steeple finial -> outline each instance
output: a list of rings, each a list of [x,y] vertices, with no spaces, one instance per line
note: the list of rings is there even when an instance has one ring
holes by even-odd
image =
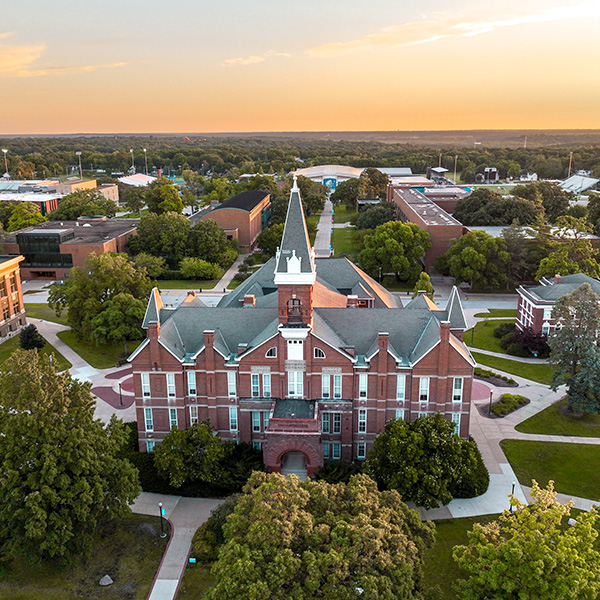
[[[290,192],[299,191],[299,189],[297,185],[297,177],[295,174],[293,177],[293,186]]]

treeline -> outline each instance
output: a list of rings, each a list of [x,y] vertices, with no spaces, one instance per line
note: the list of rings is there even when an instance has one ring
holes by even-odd
[[[342,164],[357,167],[410,167],[414,173],[424,173],[428,167],[438,166],[441,157],[441,165],[453,173],[455,156],[457,156],[457,171],[463,174],[462,181],[470,181],[487,166],[496,167],[500,170],[500,177],[517,176],[522,172],[536,172],[542,178],[563,178],[567,176],[572,152],[572,170],[585,169],[600,175],[600,145],[553,148],[507,148],[461,147],[441,149],[412,145],[369,141],[325,140],[293,138],[279,139],[262,137],[240,138],[206,138],[99,136],[100,137],[20,138],[4,140],[3,145],[8,151],[9,172],[14,178],[59,177],[78,169],[78,158],[74,152],[80,151],[83,170],[89,173],[101,170],[108,174],[125,172],[132,167],[132,153],[137,172],[145,172],[147,162],[149,172],[161,169],[163,174],[174,173],[181,174],[188,169],[204,175],[218,174],[234,178],[243,173],[262,173],[284,174],[299,168],[322,164]]]

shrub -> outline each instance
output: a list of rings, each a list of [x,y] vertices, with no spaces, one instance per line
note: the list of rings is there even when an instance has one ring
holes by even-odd
[[[550,354],[550,348],[547,342],[547,336],[543,334],[535,334],[532,329],[528,327],[521,331],[515,331],[515,341],[522,347],[526,349],[530,354],[540,358],[547,358]]]
[[[46,341],[39,332],[34,324],[30,324],[21,329],[19,338],[20,347],[25,350],[39,349],[43,348],[46,343]]]
[[[224,269],[228,269],[234,262],[238,256],[238,252],[232,248],[227,248],[219,261],[219,265]]]
[[[158,280],[177,280],[182,279],[182,276],[179,270],[170,269],[166,269],[158,278]]]
[[[323,480],[330,484],[343,483],[348,483],[352,475],[356,475],[362,471],[362,466],[359,464],[352,464],[350,465],[335,461],[325,462],[323,467],[320,468],[315,477],[318,480]]]
[[[464,470],[460,477],[450,485],[450,492],[454,498],[470,498],[478,496],[486,492],[489,485],[489,473],[484,463],[480,452],[474,439],[469,436],[469,441],[465,443],[467,454],[464,461]]]
[[[502,338],[509,333],[513,333],[515,330],[515,325],[512,323],[503,323],[494,329],[493,335],[498,338]]]
[[[530,400],[520,395],[510,394],[507,393],[502,395],[498,401],[492,405],[491,412],[497,417],[503,417],[528,404]]]
[[[506,382],[511,385],[517,385],[517,382],[515,380],[504,375],[499,374],[489,370],[478,367],[475,367],[474,372],[475,377],[483,379],[498,379]]]
[[[187,279],[209,280],[222,278],[223,271],[219,266],[198,258],[190,257],[186,257],[179,263],[181,276]]]
[[[518,341],[517,333],[515,331],[505,334],[500,340],[499,344],[507,353],[514,356],[525,357],[529,357],[530,355],[529,351],[521,345]]]

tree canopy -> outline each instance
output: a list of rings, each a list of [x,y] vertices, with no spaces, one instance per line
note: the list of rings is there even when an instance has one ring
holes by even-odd
[[[38,224],[47,220],[47,217],[43,216],[38,205],[32,202],[19,202],[13,209],[8,220],[7,227],[9,232],[17,231],[23,228]]]
[[[284,223],[279,223],[270,226],[262,231],[257,238],[257,245],[266,256],[271,257],[275,256],[278,247],[280,246],[283,235],[284,227]]]
[[[277,600],[322,598],[333,600],[354,600],[361,597],[388,600],[422,599],[422,574],[423,552],[433,541],[434,530],[432,523],[422,523],[417,512],[409,510],[395,491],[379,492],[375,483],[364,475],[353,476],[347,484],[332,485],[322,481],[300,481],[295,477],[287,478],[279,474],[254,473],[223,527],[225,540],[213,569],[217,582],[207,597],[216,600]]]
[[[512,498],[513,513],[507,510],[497,519],[485,525],[476,523],[468,534],[468,545],[454,547],[453,555],[458,567],[468,573],[468,579],[459,582],[459,600],[488,600],[492,598],[507,600],[539,600],[546,597],[555,600],[577,600],[597,598],[600,593],[600,555],[595,544],[598,534],[595,526],[598,518],[597,509],[579,513],[574,524],[569,526],[565,524],[570,515],[573,503],[563,504],[557,502],[552,480],[546,489],[542,489],[533,481],[531,495],[533,502],[527,506]]]
[[[405,223],[398,221],[391,221],[377,227],[373,232],[364,236],[364,248],[359,255],[359,265],[373,277],[378,277],[380,267],[382,273],[394,273],[398,280],[416,280],[420,275],[422,268],[421,261],[426,251],[432,247],[429,234],[412,223]]]
[[[85,190],[79,190],[65,196],[60,200],[58,209],[49,213],[50,220],[75,220],[82,216],[101,216],[114,217],[117,211],[117,206],[113,201],[104,197],[100,192],[95,189],[89,189]]]
[[[146,188],[144,194],[144,200],[149,210],[153,213],[160,214],[169,212],[173,212],[179,214],[183,210],[184,204],[179,191],[170,179],[162,177],[151,182]]]
[[[368,208],[359,214],[356,224],[356,229],[374,229],[380,225],[396,219],[396,211],[394,205],[388,202],[381,202],[381,203]]]
[[[108,253],[97,255],[92,253],[85,263],[85,268],[77,267],[71,269],[69,278],[63,283],[52,284],[47,302],[60,315],[63,310],[67,309],[67,321],[78,338],[88,340],[113,337],[118,334],[108,332],[107,328],[113,328],[115,315],[120,314],[124,320],[123,330],[135,331],[134,322],[141,326],[143,314],[137,319],[133,315],[139,315],[141,306],[147,303],[152,285],[144,271],[137,270],[126,254]],[[104,310],[110,310],[109,314],[96,319]]]
[[[556,183],[544,181],[538,181],[523,185],[514,186],[511,191],[513,195],[530,200],[535,204],[541,203],[545,211],[545,215],[549,222],[554,223],[561,216],[567,214],[570,204],[570,200],[574,199],[574,194],[564,190]]]
[[[118,457],[126,438],[125,431],[114,418],[107,427],[94,418],[95,404],[91,395],[91,384],[73,379],[66,373],[57,373],[55,364],[36,352],[17,350],[0,368],[0,498],[0,554],[4,560],[22,556],[29,559],[66,558],[89,550],[93,532],[99,520],[124,515],[130,511],[129,505],[139,493],[137,470],[127,461]]]

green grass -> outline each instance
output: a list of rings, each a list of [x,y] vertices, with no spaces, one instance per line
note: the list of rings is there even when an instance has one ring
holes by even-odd
[[[582,416],[574,416],[561,410],[567,403],[565,398],[524,421],[515,427],[516,430],[525,433],[571,436],[592,437],[600,437],[600,415],[586,414]]]
[[[334,252],[334,256],[338,257],[342,254],[352,254],[358,250],[358,246],[354,238],[355,228],[334,228],[331,237],[331,242]]]
[[[596,445],[518,440],[509,439],[501,441],[501,446],[522,485],[530,486],[533,478],[544,488],[550,480],[554,480],[556,492],[568,494],[595,500],[600,500],[600,479],[598,475],[598,465],[600,461],[600,446]]]
[[[518,376],[547,385],[551,383],[554,370],[552,366],[544,363],[540,364],[533,364],[523,363],[499,357],[491,356],[475,352],[471,352],[477,363],[485,366]]]
[[[455,545],[464,545],[468,543],[467,532],[471,530],[474,523],[487,523],[495,519],[498,515],[487,515],[468,518],[448,519],[435,521],[436,529],[436,541],[433,547],[425,551],[424,578],[425,585],[433,592],[430,597],[439,600],[454,600],[456,595],[453,589],[453,583],[462,575],[466,577],[466,573],[461,572],[452,558],[452,550]]]
[[[478,318],[483,318],[488,317],[492,318],[501,317],[513,318],[516,319],[517,313],[517,309],[488,309],[488,312],[484,312],[473,315]]]
[[[53,353],[56,363],[56,365],[59,371],[63,371],[70,368],[73,365],[49,343],[47,341],[46,344],[40,351],[40,355],[49,357]],[[12,354],[17,348],[20,348],[18,335],[17,335],[0,344],[0,364],[4,363]]]
[[[334,206],[333,223],[344,223],[349,222],[353,219],[357,217],[357,212],[353,209],[349,210],[345,204],[337,204]]]
[[[473,332],[473,328],[466,331],[464,335],[464,339],[468,346],[500,353],[506,353],[504,349],[500,346],[500,339],[493,335],[496,328],[502,324],[512,323],[515,324],[513,320],[508,319],[506,320],[497,320],[485,321],[477,323]]]
[[[232,290],[237,288],[242,282],[235,280],[233,280],[228,284],[227,289]]]
[[[24,305],[27,317],[30,317],[58,323],[64,325],[68,325],[66,317],[66,311],[63,311],[61,318],[57,316],[54,310],[44,303],[25,303]]]
[[[121,357],[117,355],[123,355],[125,351],[124,343],[117,344],[98,346],[90,342],[78,341],[71,329],[66,331],[57,332],[57,336],[82,358],[93,367],[100,369],[110,368],[115,366]],[[132,352],[141,341],[133,341],[128,343],[129,352]]]
[[[191,290],[206,289],[213,289],[219,280],[158,280],[153,283],[161,290],[168,289],[187,289]]]
[[[208,589],[216,583],[216,578],[210,572],[210,567],[205,565],[188,565],[183,576],[176,600],[200,600],[204,595]]]
[[[148,594],[169,538],[159,539],[159,518],[139,515],[131,515],[120,520],[102,524],[97,528],[92,550],[89,558],[76,560],[74,565],[61,567],[49,561],[35,566],[20,562],[16,562],[4,569],[0,580],[0,600],[82,600],[145,600]],[[115,584],[105,587],[99,586],[98,581],[106,574],[110,575]]]

